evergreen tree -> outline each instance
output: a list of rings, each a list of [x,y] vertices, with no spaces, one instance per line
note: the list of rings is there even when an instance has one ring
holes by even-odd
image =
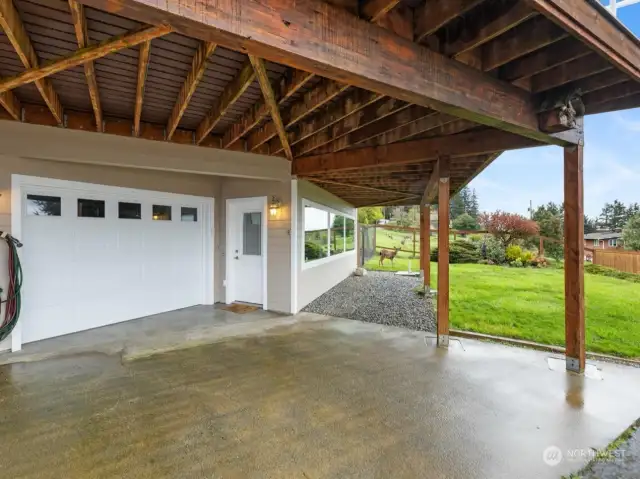
[[[468,214],[473,218],[477,220],[479,213],[479,203],[475,188],[474,190],[473,188],[471,195],[470,201],[470,205],[467,211]]]
[[[456,218],[465,212],[465,206],[463,198],[460,192],[451,198],[450,203],[450,219],[452,220]]]
[[[545,205],[540,206],[534,210],[532,216],[534,221],[538,223],[541,236],[552,238],[559,240],[563,240],[564,222],[564,210],[563,205],[556,204],[551,201]],[[563,247],[562,242],[558,243],[546,241],[544,246],[546,254],[557,259],[561,258],[563,254]],[[535,246],[534,241],[530,246]]]
[[[611,228],[614,229],[622,228],[626,222],[627,218],[627,209],[623,203],[617,200],[616,199],[612,205],[612,213],[610,222],[611,224]]]
[[[590,216],[584,215],[584,233],[586,234],[596,232],[596,220],[589,217]]]
[[[626,221],[627,221],[636,215],[640,214],[640,205],[637,203],[630,203],[627,209],[626,216]]]
[[[597,226],[607,229],[611,229],[611,219],[613,215],[613,206],[609,203],[605,203],[605,204],[597,221]]]

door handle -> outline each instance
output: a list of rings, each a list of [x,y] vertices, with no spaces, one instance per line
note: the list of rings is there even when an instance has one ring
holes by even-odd
[[[239,260],[239,257],[237,256],[234,257],[235,260]]]

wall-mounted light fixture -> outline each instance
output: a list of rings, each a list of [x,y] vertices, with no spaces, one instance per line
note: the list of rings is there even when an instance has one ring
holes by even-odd
[[[272,217],[276,217],[281,207],[281,201],[279,197],[275,195],[271,196],[271,201],[269,206],[270,216]]]

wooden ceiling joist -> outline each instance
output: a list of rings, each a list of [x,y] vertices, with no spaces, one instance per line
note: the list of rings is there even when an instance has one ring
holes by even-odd
[[[2,0],[0,3],[0,25],[9,39],[17,54],[27,71],[39,68],[39,60],[27,32],[17,11],[11,0]],[[48,79],[39,79],[36,83],[37,88],[58,125],[62,125],[64,121],[63,109],[60,100],[51,83]],[[2,84],[11,79],[6,78],[2,80]],[[0,90],[0,93],[6,92],[8,89]]]
[[[499,76],[506,81],[513,82],[527,78],[589,54],[590,50],[585,47],[584,44],[574,38],[566,38],[549,47],[540,50],[531,55],[525,57],[512,62],[500,68]]]
[[[103,125],[103,117],[98,87],[94,65],[93,61],[89,61],[84,64],[84,70],[91,102],[94,113],[97,131],[102,133]],[[77,42],[80,49],[87,47],[90,43],[86,18],[83,5],[74,0],[68,0],[69,5],[72,16]]]
[[[275,16],[272,4],[247,0],[236,0],[235,7],[241,13],[242,31],[230,20],[227,6],[213,2],[202,10],[200,0],[181,0],[179,9],[174,9],[174,1],[153,3],[142,0],[80,0],[86,4],[141,21],[157,21],[160,17],[180,33],[225,45],[273,61],[328,77],[332,79],[466,119],[552,144],[566,145],[571,143],[539,129],[536,107],[528,93],[405,39],[376,25],[355,21],[352,14],[338,7],[316,0],[285,3]],[[326,35],[326,25],[330,25],[339,35]],[[311,22],[302,19],[317,18],[320,11],[323,20]]]
[[[295,159],[293,163],[293,174],[300,176],[336,171],[343,171],[385,165],[399,165],[427,161],[442,155],[447,155],[454,157],[476,156],[493,152],[537,146],[541,146],[539,142],[520,136],[497,130],[464,133],[463,134],[397,143],[384,146],[353,149],[321,155],[304,157]]]
[[[612,69],[611,64],[596,54],[591,54],[558,66],[552,69],[543,72],[532,77],[531,82],[531,90],[533,94],[538,93],[553,89],[572,82]]]
[[[14,120],[21,121],[21,106],[20,102],[15,95],[11,92],[0,93],[0,104],[9,114]]]
[[[250,61],[247,61],[237,75],[225,88],[207,115],[197,127],[195,139],[196,144],[202,143],[213,129],[225,115],[230,107],[237,101],[256,78],[256,74]]]
[[[267,106],[264,102],[259,102],[243,115],[239,121],[230,126],[224,134],[222,144],[224,148],[228,148],[252,130],[269,114],[269,110]],[[278,105],[280,106],[292,96],[296,93],[315,76],[315,74],[296,69],[291,69],[288,75],[281,79],[278,90]]]
[[[206,70],[208,58],[212,55],[216,48],[216,44],[209,42],[201,42],[197,49],[192,61],[191,68],[180,90],[179,94],[168,121],[166,129],[167,139],[171,139],[183,115],[186,110],[193,95]]]
[[[482,69],[485,71],[491,71],[514,60],[541,49],[568,36],[566,32],[552,23],[542,16],[538,16],[522,24],[503,35],[490,42],[483,45],[482,50]]]
[[[135,30],[86,47],[41,67],[30,68],[16,76],[4,79],[0,84],[0,93],[7,91],[32,82],[36,82],[56,73],[72,68],[97,59],[119,50],[132,47],[149,40],[165,35],[171,31],[171,27],[166,25],[146,26]],[[0,2],[1,6],[7,2]]]
[[[414,38],[416,42],[423,42],[426,38],[457,17],[462,15],[484,1],[485,0],[428,0],[425,4],[419,7],[416,16],[416,22]]]
[[[141,118],[144,96],[150,53],[151,41],[147,41],[140,44],[137,71],[137,77],[135,102],[133,126],[133,130],[134,136],[138,137],[140,133]]]
[[[373,23],[375,23],[382,19],[383,17],[400,3],[400,0],[367,0],[360,4],[360,16],[365,19]]]
[[[397,191],[385,190],[385,189],[368,186],[366,186],[350,183],[345,183],[331,180],[323,179],[317,179],[309,178],[309,182],[310,181],[317,183],[329,184],[341,186],[348,188],[364,189],[369,191],[387,194],[399,195],[406,196],[413,196],[402,192]]]
[[[262,59],[250,54],[249,57],[254,69],[264,97],[264,100],[269,109],[272,121],[275,126],[286,156],[288,160],[293,161],[292,151],[287,138],[287,134],[281,117],[275,95],[270,83],[266,68]]]
[[[592,114],[596,114],[603,113],[620,110],[634,108],[640,108],[640,95],[633,95],[633,96],[621,98],[597,104],[593,106],[587,107],[587,113]]]
[[[351,108],[350,114],[327,129],[320,129],[314,134],[295,146],[295,156],[300,156],[311,152],[318,148],[336,141],[359,129],[379,120],[409,107],[406,103],[391,98],[387,98],[381,101],[376,101],[369,104],[356,112]],[[342,109],[344,106],[343,102],[338,106]],[[318,119],[326,118],[325,114]]]
[[[633,81],[628,81],[624,83],[616,85],[612,88],[608,88],[602,89],[585,94],[582,99],[587,109],[601,103],[607,103],[616,100],[640,94],[640,83]]]
[[[538,14],[536,11],[532,10],[530,6],[523,2],[516,0],[504,4],[488,10],[484,16],[480,16],[476,23],[470,25],[466,25],[462,34],[455,40],[448,42],[444,45],[444,53],[452,58],[474,49],[498,37]]]

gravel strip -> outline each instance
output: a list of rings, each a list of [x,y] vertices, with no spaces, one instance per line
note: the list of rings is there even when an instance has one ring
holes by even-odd
[[[370,272],[365,276],[351,276],[340,283],[309,304],[303,311],[380,324],[402,327],[410,329],[435,332],[435,320],[434,309],[430,298],[421,297],[414,292],[414,288],[421,285],[422,279],[417,277],[405,277],[386,272]]]

